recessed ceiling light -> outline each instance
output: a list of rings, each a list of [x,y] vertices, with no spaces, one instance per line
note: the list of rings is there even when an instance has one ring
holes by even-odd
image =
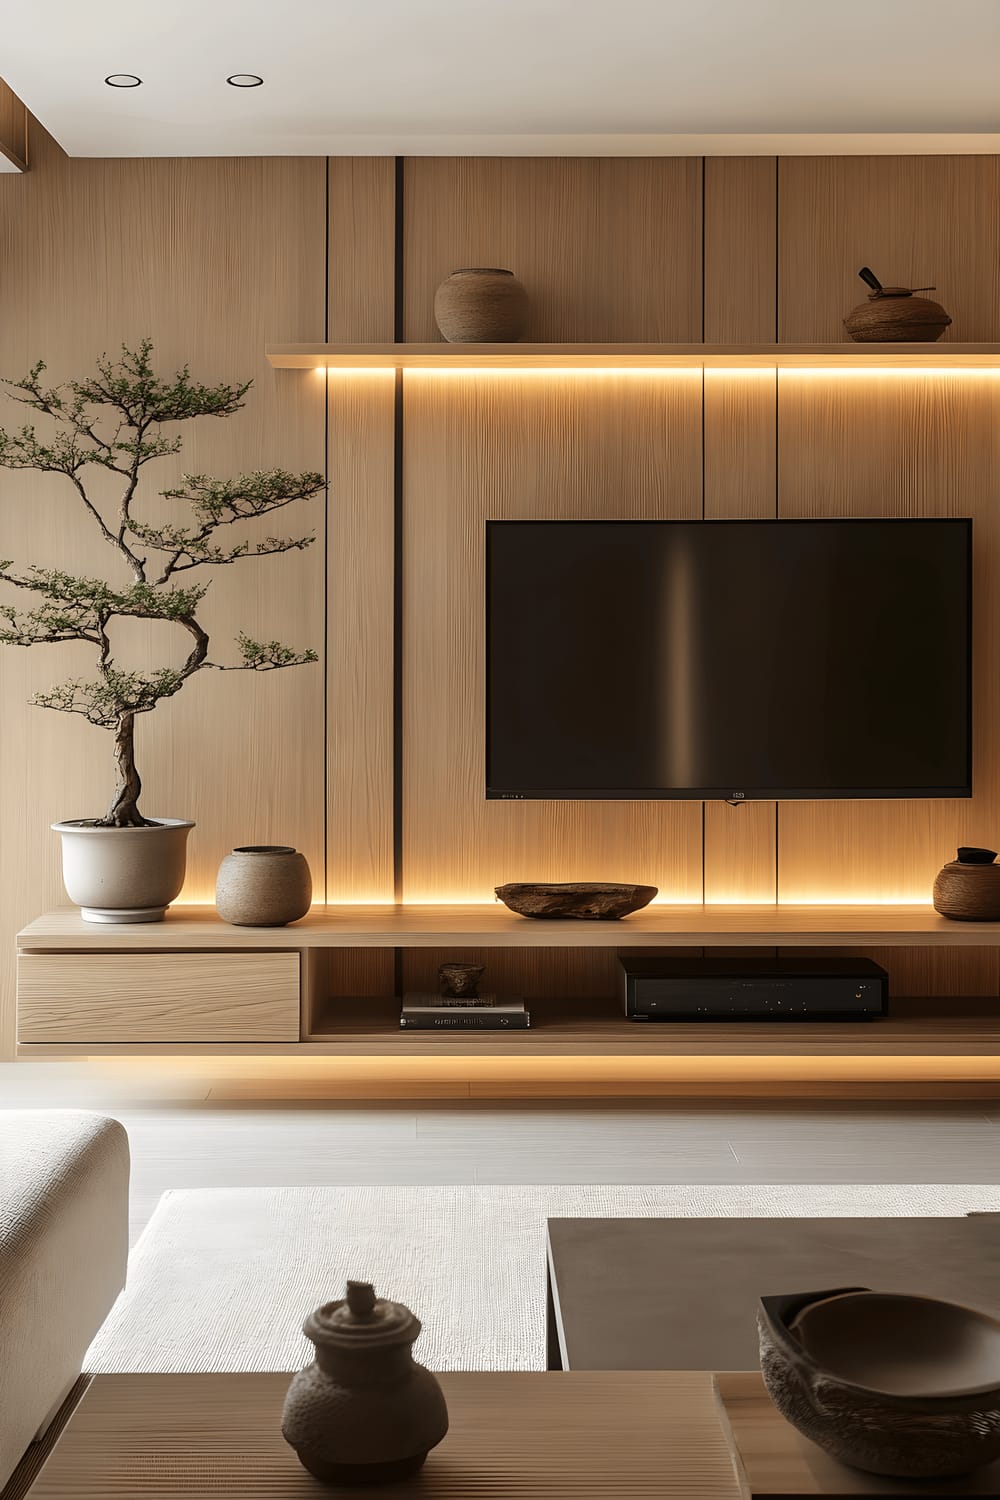
[[[142,80],[136,75],[122,73],[109,75],[104,80],[107,85],[118,88],[132,88],[140,86]]]
[[[242,88],[252,88],[262,85],[263,81],[261,76],[250,74],[233,74],[226,79],[227,83],[232,86]]]

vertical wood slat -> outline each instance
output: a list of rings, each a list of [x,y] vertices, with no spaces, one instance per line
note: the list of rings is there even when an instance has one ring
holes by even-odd
[[[701,162],[698,158],[583,158],[420,158],[406,160],[405,259],[405,326],[407,339],[420,342],[440,338],[433,316],[434,290],[453,269],[471,266],[499,266],[512,270],[525,283],[530,301],[527,341],[691,342],[701,340]]]
[[[391,343],[394,338],[394,216],[395,194],[394,159],[387,157],[345,158],[328,158],[328,325],[326,337],[329,341]]]
[[[1000,156],[838,157],[793,157],[780,159],[779,232],[779,341],[804,343],[846,340],[842,319],[868,295],[856,272],[863,264],[872,267],[885,285],[923,286],[936,283],[935,296],[953,318],[942,340],[998,342],[1000,333]]]
[[[25,105],[7,84],[0,78],[0,153],[20,172],[28,171],[29,161],[28,131],[29,127],[29,114]]]
[[[724,344],[771,343],[776,338],[777,160],[771,157],[709,157],[704,162],[704,342]]]

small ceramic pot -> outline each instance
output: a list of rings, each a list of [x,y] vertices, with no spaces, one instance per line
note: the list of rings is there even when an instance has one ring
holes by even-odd
[[[906,1479],[946,1478],[966,1473],[1000,1459],[1000,1322],[974,1310],[931,1298],[876,1293],[860,1287],[760,1299],[758,1314],[761,1371],[768,1394],[778,1411],[804,1436],[839,1461],[868,1472]]]
[[[168,905],[179,895],[185,878],[187,838],[195,823],[186,820],[158,819],[143,827],[98,827],[85,820],[69,820],[50,825],[62,838],[63,882],[70,899],[80,906],[83,919],[95,923],[133,923],[162,921]]]
[[[509,270],[494,268],[467,268],[454,271],[438,288],[434,300],[435,320],[446,342],[513,343],[522,336],[527,322],[528,300],[525,288]]]
[[[317,1359],[293,1378],[285,1400],[281,1431],[307,1470],[322,1481],[341,1485],[389,1483],[410,1477],[421,1468],[430,1449],[442,1441],[449,1427],[445,1398],[436,1377],[412,1359],[412,1345],[422,1329],[419,1320],[402,1304],[376,1298],[372,1284],[348,1281],[346,1298],[320,1306],[307,1318],[302,1330],[315,1346]]]
[[[997,854],[993,851],[968,847],[959,848],[957,859],[945,865],[936,877],[933,888],[933,905],[940,914],[953,920],[968,921],[1000,921],[1000,865],[994,863]]]
[[[312,892],[311,874],[305,857],[289,846],[242,846],[234,849],[223,861],[218,872],[216,888],[216,904],[220,917],[234,925],[259,926],[283,926],[304,916],[310,907]]]

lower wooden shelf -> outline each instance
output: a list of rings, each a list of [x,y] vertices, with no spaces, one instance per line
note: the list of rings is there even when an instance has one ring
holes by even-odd
[[[676,1022],[636,1023],[625,1019],[615,1001],[551,1000],[528,1001],[533,1023],[528,1031],[399,1031],[397,1001],[391,999],[330,997],[315,1006],[313,1030],[304,1037],[303,1046],[322,1045],[348,1056],[383,1054],[419,1056],[573,1056],[730,1058],[735,1057],[869,1057],[1000,1056],[1000,1003],[991,999],[910,999],[897,1001],[889,1018],[856,1022]]]

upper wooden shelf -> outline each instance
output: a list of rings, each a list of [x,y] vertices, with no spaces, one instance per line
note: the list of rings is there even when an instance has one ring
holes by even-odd
[[[211,906],[172,907],[163,923],[107,925],[84,922],[76,909],[56,910],[33,921],[17,937],[21,950],[135,950],[360,948],[367,947],[578,947],[618,949],[649,946],[876,947],[1000,946],[1000,922],[950,922],[928,906],[683,906],[653,905],[618,922],[532,920],[515,915],[498,903],[462,906],[317,906],[301,921],[283,928],[234,927],[222,921]]]
[[[750,369],[1000,369],[1000,345],[977,343],[872,343],[721,345],[697,344],[466,344],[436,343],[361,344],[273,344],[266,346],[266,357],[275,368],[350,371],[412,369],[449,370],[593,370],[713,368]]]

